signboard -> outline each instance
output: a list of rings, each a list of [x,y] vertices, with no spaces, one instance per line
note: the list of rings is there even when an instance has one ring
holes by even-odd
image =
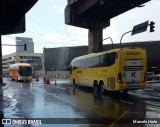
[[[146,22],[139,24],[133,27],[133,29],[131,35],[133,35],[143,32],[147,30],[148,24],[149,21],[146,21]]]

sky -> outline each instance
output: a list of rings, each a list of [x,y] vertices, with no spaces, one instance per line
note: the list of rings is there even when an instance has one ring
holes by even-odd
[[[38,0],[38,2],[34,5],[32,9],[27,12],[26,17],[26,30],[24,33],[7,35],[2,36],[2,44],[15,44],[15,37],[26,37],[33,38],[34,45],[34,49],[35,53],[43,53],[43,48],[65,47],[76,46],[88,45],[88,30],[82,28],[71,26],[65,24],[64,11],[65,7],[67,4],[67,0]],[[109,27],[104,28],[103,33],[103,38],[111,37],[114,43],[119,43],[122,35],[126,32],[132,30],[135,25],[142,23],[149,20],[155,22],[155,32],[150,33],[148,27],[147,31],[142,33],[131,36],[131,34],[127,34],[122,38],[122,43],[128,42],[145,41],[156,41],[160,40],[160,16],[159,12],[160,4],[160,0],[151,0],[150,2],[146,3],[144,7],[138,8],[138,7],[131,10],[111,19]],[[2,46],[2,55],[5,55],[16,52],[16,47],[10,46]],[[109,44],[112,42],[109,40],[105,40],[102,44]]]

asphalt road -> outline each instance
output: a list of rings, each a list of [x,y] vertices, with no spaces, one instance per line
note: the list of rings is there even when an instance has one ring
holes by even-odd
[[[160,122],[160,91],[156,91],[149,87],[144,90],[140,90],[132,91],[127,95],[123,95],[122,93],[105,93],[105,95],[100,96],[94,93],[93,93],[92,89],[84,87],[79,87],[74,91],[70,84],[68,80],[60,79],[51,81],[51,84],[44,84],[42,79],[37,83],[34,78],[32,83],[27,83],[11,81],[10,79],[5,78],[6,86],[2,87],[3,96],[1,99],[1,104],[0,108],[4,113],[4,120],[8,119],[11,120],[12,125],[8,124],[5,124],[4,127],[47,127],[47,126],[52,127],[99,127],[133,127],[156,127],[160,126],[160,124],[156,124],[156,122]],[[19,119],[19,124],[16,123]],[[36,124],[31,124],[35,122]],[[28,123],[29,125],[25,124]],[[146,124],[139,124],[144,123]]]

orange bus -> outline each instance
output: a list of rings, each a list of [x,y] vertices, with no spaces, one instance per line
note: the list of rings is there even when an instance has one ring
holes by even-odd
[[[9,75],[12,80],[13,82],[13,80],[18,81],[31,81],[32,79],[32,68],[30,64],[26,63],[17,63],[9,66]]]

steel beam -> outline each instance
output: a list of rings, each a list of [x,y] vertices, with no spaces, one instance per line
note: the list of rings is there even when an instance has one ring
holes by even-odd
[[[77,15],[80,15],[85,12],[89,9],[97,4],[99,2],[96,0],[88,0],[84,1],[80,6],[78,6],[76,10],[77,10]]]

